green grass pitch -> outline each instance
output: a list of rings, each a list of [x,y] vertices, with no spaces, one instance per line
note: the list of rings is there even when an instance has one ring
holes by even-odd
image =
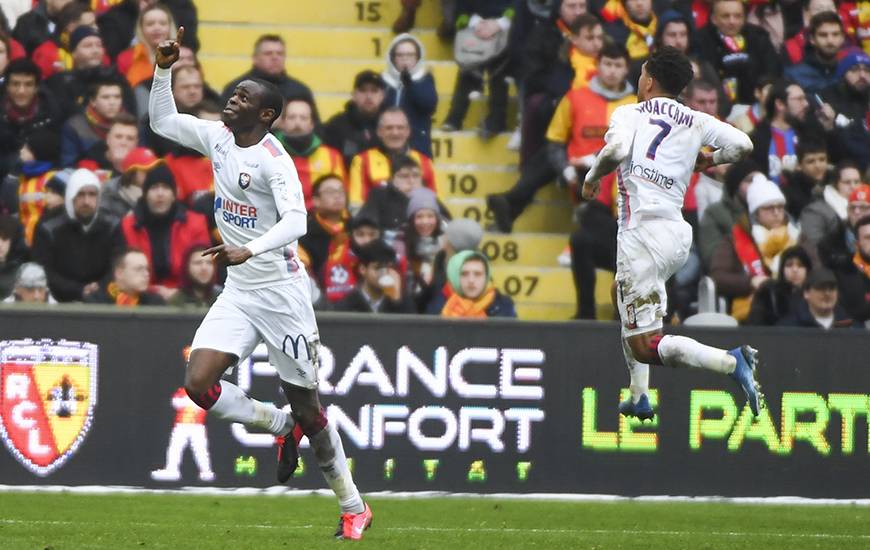
[[[676,549],[870,548],[870,506],[804,506],[632,501],[584,502],[443,498],[421,499],[374,498],[370,500],[375,522],[361,543],[343,542],[378,549],[428,549],[465,548],[477,550],[525,548]],[[336,548],[332,538],[338,515],[335,500],[320,496],[222,496],[179,494],[140,494],[96,495],[37,493],[0,493],[0,549],[169,548],[173,549],[254,548]]]

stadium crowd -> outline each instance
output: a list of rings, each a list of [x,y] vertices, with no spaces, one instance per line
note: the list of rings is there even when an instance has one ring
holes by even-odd
[[[213,304],[225,273],[200,253],[220,240],[214,220],[211,162],[200,154],[159,137],[149,127],[147,108],[156,45],[186,27],[181,59],[173,66],[173,91],[179,111],[215,121],[238,81],[257,77],[277,84],[287,103],[273,130],[295,162],[309,211],[308,231],[298,250],[316,285],[317,308],[341,311],[433,314],[448,317],[517,317],[513,302],[493,285],[488,257],[479,250],[484,231],[474,220],[456,219],[438,199],[431,141],[432,123],[447,133],[462,129],[472,97],[486,93],[487,114],[476,130],[483,141],[517,126],[509,145],[519,150],[517,181],[509,191],[486,197],[495,222],[489,230],[508,233],[542,186],[557,184],[575,207],[576,228],[559,262],[572,267],[578,298],[576,318],[595,318],[595,269],[615,270],[618,187],[609,175],[595,200],[582,202],[577,189],[602,141],[613,108],[636,101],[635,86],[644,59],[657,48],[670,45],[691,56],[696,78],[680,96],[684,104],[727,121],[751,135],[755,151],[750,159],[694,174],[684,204],[685,217],[696,229],[691,259],[669,284],[669,305],[674,319],[685,319],[698,311],[698,285],[712,284],[730,314],[741,323],[829,328],[870,326],[870,184],[870,25],[870,2],[863,0],[442,0],[441,40],[454,40],[459,71],[446,119],[433,121],[439,99],[421,41],[412,34],[418,0],[403,0],[383,70],[357,73],[344,111],[327,120],[321,119],[311,88],[285,71],[286,44],[280,35],[262,35],[252,46],[252,67],[219,92],[209,87],[198,59],[197,10],[192,0],[20,0],[3,2],[0,20],[0,297],[8,301],[200,306]],[[513,82],[520,113],[516,121],[508,118],[509,86]]]

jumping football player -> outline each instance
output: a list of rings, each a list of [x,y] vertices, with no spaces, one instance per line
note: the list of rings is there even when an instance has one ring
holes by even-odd
[[[171,66],[178,60],[184,29],[179,27],[176,39],[165,41],[158,46],[149,110],[151,128],[160,135],[208,156],[213,164],[215,194],[214,213],[223,243],[204,252],[229,265],[225,289],[203,320],[194,337],[185,379],[185,390],[193,401],[219,418],[267,430],[279,437],[278,480],[285,483],[297,466],[298,456],[293,430],[297,424],[308,439],[327,482],[338,497],[341,513],[336,538],[360,539],[372,520],[372,512],[355,487],[336,426],[328,422],[319,401],[317,386],[319,335],[312,306],[307,275],[296,254],[298,239],[306,233],[306,212],[300,183],[292,160],[269,130],[282,111],[284,101],[276,86],[261,80],[244,80],[236,87],[221,114],[221,122],[202,120],[177,112],[171,89]],[[226,370],[251,353],[261,340],[267,345],[270,362],[280,375],[282,389],[290,404],[292,414],[248,397],[239,387],[220,378]]]
[[[621,319],[623,352],[630,372],[630,398],[619,405],[619,412],[626,416],[649,419],[655,415],[648,398],[649,364],[706,369],[730,375],[745,392],[752,414],[757,415],[764,401],[756,379],[757,351],[746,345],[727,351],[704,345],[688,337],[662,334],[662,319],[667,310],[666,281],[686,262],[692,241],[692,227],[682,218],[681,209],[692,171],[739,160],[752,152],[753,144],[745,133],[709,115],[689,109],[675,99],[693,77],[692,66],[687,57],[674,48],[666,47],[654,52],[643,66],[638,88],[639,103],[620,107],[613,111],[603,147],[586,175],[582,192],[585,199],[597,197],[600,178],[617,168],[618,206],[617,270],[613,290],[613,298]],[[701,152],[703,146],[714,148],[712,153]]]

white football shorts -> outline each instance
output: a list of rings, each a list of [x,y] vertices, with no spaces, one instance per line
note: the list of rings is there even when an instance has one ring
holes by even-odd
[[[616,277],[618,310],[623,327],[623,333],[626,337],[658,330],[663,327],[663,318],[667,312],[666,281],[683,266],[689,255],[692,242],[692,228],[687,222],[657,218],[641,220],[639,226],[619,232],[617,239],[617,268]]]
[[[203,320],[194,337],[191,349],[210,349],[232,354],[241,359],[248,357],[261,340],[267,345],[270,364],[276,369],[282,381],[305,388],[316,388],[318,383],[317,374],[319,363],[319,335],[306,278],[301,284],[286,284],[258,289],[242,290],[229,287],[224,289]]]

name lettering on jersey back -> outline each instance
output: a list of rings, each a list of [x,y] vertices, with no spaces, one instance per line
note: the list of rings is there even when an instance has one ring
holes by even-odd
[[[659,116],[669,116],[675,124],[691,127],[693,122],[693,115],[682,110],[679,105],[671,101],[659,101],[655,99],[651,99],[637,106],[638,112],[651,114]]]
[[[219,211],[224,222],[234,225],[241,228],[248,228],[252,229],[256,228],[257,216],[257,208],[251,205],[239,203],[216,195],[214,206],[214,211],[216,215]]]

